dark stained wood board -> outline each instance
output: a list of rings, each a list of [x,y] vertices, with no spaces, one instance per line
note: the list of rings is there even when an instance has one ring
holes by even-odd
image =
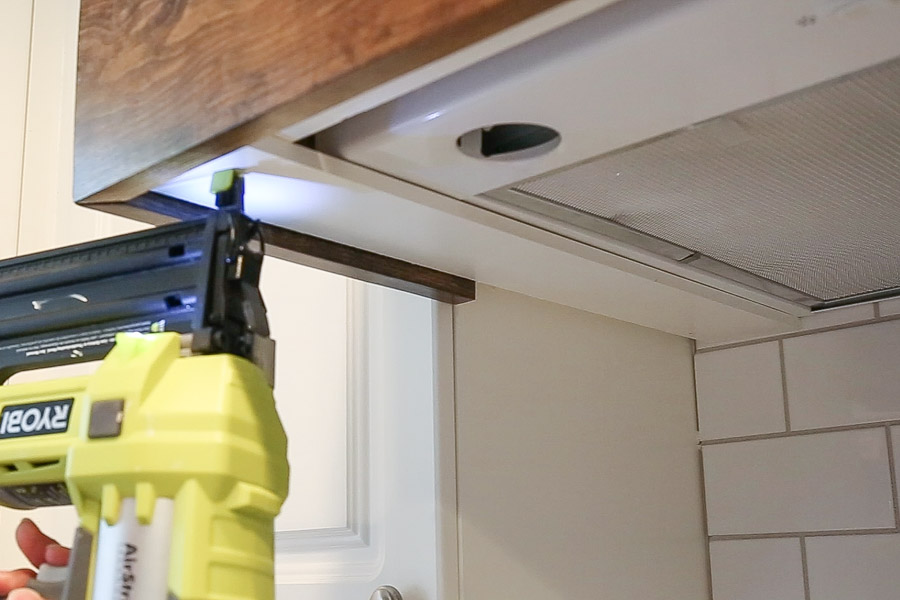
[[[75,199],[87,203],[125,202],[194,167],[279,130],[375,86],[471,44],[563,1],[555,0],[81,0],[75,139]]]
[[[371,283],[392,288],[452,304],[464,303],[475,299],[475,281],[405,261],[267,223],[261,223],[261,230],[268,255]],[[112,213],[157,225],[175,221],[205,218],[212,209],[153,192],[149,192],[124,203],[112,203],[93,206]]]

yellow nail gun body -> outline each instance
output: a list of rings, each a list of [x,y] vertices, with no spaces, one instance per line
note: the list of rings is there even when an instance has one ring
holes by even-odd
[[[69,498],[77,508],[83,533],[91,547],[74,549],[95,556],[87,572],[69,579],[69,598],[143,598],[157,590],[178,599],[273,598],[273,522],[287,494],[286,438],[277,416],[271,390],[261,370],[245,359],[228,354],[182,357],[179,333],[143,334],[119,334],[115,347],[92,376],[0,387],[0,503],[23,508],[66,503]]]
[[[241,214],[243,182],[232,173],[216,192],[220,209],[204,219],[0,262],[0,383],[17,371],[102,359],[94,375],[0,386],[0,504],[21,509],[70,504],[77,508],[80,524],[65,576],[53,581],[36,580],[29,584],[47,597],[71,600],[269,600],[274,597],[273,521],[288,493],[286,437],[276,413],[272,391],[274,351],[258,286],[263,250],[256,225]]]

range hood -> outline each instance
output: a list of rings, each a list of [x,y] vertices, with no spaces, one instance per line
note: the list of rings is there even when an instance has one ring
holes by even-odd
[[[900,292],[900,67],[900,2],[789,0],[754,4],[732,0],[665,1],[625,0],[316,135],[316,149],[488,209],[685,277],[750,290],[815,310],[893,296]],[[472,132],[515,123],[544,126],[560,138],[536,137],[546,152],[478,155],[471,143]]]
[[[551,218],[582,223],[609,237],[615,237],[677,260],[812,307],[827,306],[894,295],[900,287],[900,62],[894,61],[757,106],[720,117],[638,145],[486,194]]]

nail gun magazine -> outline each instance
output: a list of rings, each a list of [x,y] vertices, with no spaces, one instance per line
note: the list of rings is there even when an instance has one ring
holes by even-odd
[[[264,248],[256,224],[241,213],[241,179],[231,175],[219,192],[222,208],[201,221],[177,223],[138,233],[0,261],[0,382],[18,372],[88,361],[102,361],[93,375],[0,386],[0,505],[22,510],[73,504],[80,522],[67,568],[43,570],[29,584],[46,598],[70,600],[194,600],[220,598],[269,600],[274,597],[274,520],[286,498],[288,486],[287,442],[273,400],[274,348],[258,286]]]

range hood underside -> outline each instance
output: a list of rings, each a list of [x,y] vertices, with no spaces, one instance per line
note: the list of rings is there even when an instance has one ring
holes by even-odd
[[[865,0],[848,3],[764,0],[749,10],[742,0],[623,0],[315,135],[316,149],[655,269],[792,314],[894,296],[900,291],[900,175],[900,4]],[[480,158],[461,153],[456,140],[466,132],[505,123],[541,124],[558,132],[562,139],[552,150],[539,155]]]
[[[593,217],[596,231],[701,270],[711,272],[816,309],[895,295],[900,282],[900,59],[858,73],[749,108],[487,194],[487,196],[551,218],[590,228]]]

